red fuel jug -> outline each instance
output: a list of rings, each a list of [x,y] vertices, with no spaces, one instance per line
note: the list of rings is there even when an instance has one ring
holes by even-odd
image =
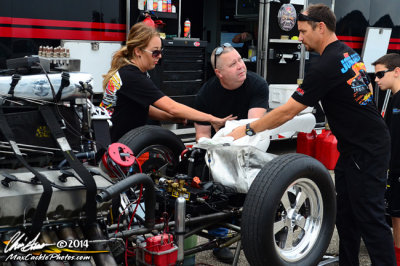
[[[323,155],[323,141],[326,136],[329,130],[323,129],[320,134],[317,134],[315,141],[315,158],[320,161]]]
[[[315,146],[315,158],[325,165],[326,169],[333,170],[335,167],[340,154],[339,153],[337,149],[337,140],[330,130],[323,130],[323,132],[317,136]]]
[[[315,142],[317,135],[316,131],[314,130],[313,130],[309,133],[299,132],[297,135],[297,145],[296,152],[308,155],[312,157],[315,157]]]

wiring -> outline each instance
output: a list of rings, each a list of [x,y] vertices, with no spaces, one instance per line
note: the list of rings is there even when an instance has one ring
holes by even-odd
[[[129,222],[128,226],[128,230],[129,230],[133,221],[134,216],[139,205],[140,205],[140,201],[142,196],[143,189],[143,185],[141,185],[139,196],[138,201],[137,199],[137,204],[131,216],[130,222]],[[126,239],[125,244],[126,251],[125,254],[125,262],[126,266],[128,266],[128,239]]]

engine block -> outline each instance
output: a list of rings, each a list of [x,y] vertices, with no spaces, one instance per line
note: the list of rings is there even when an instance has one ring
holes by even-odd
[[[0,210],[0,228],[14,227],[20,225],[30,224],[43,190],[42,184],[26,183],[23,182],[31,182],[33,174],[25,169],[18,169],[16,170],[8,170],[7,174],[15,177],[20,181],[11,181],[4,176],[0,178],[2,180],[0,198],[1,203]],[[86,198],[86,188],[75,177],[66,175],[57,170],[50,170],[42,168],[37,170],[41,172],[48,180],[61,188],[61,189],[53,187],[53,194],[48,208],[47,217],[47,221],[49,223],[81,218],[85,216],[84,209]],[[100,175],[94,175],[94,179],[98,190],[112,185],[112,183]],[[97,205],[98,215],[101,215],[108,210],[110,203],[102,203]],[[67,170],[72,174],[74,174],[73,170]]]

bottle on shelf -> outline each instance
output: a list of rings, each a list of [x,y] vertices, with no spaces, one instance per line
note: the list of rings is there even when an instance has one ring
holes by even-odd
[[[171,0],[167,0],[167,12],[171,13],[172,11]]]
[[[145,0],[139,0],[138,3],[138,9],[140,10],[144,10],[145,8]]]
[[[248,48],[248,59],[250,59],[255,56],[256,56],[256,45],[255,47],[254,42],[252,39],[251,44]]]
[[[163,10],[163,0],[158,0],[157,10],[158,12],[162,12]]]
[[[184,37],[186,38],[190,38],[191,36],[191,23],[189,19],[187,18],[184,23]]]
[[[150,11],[154,10],[153,9],[153,0],[147,0],[147,4],[146,9]]]
[[[167,12],[168,8],[167,10],[167,0],[162,0],[162,12]]]

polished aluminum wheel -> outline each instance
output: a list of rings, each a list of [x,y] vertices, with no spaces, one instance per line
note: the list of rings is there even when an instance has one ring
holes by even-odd
[[[273,226],[273,232],[275,240],[275,247],[279,256],[284,260],[290,262],[298,261],[308,254],[315,244],[320,232],[323,218],[323,200],[319,189],[315,182],[309,179],[301,178],[294,182],[287,188],[282,196],[279,208],[276,214],[276,219]]]

